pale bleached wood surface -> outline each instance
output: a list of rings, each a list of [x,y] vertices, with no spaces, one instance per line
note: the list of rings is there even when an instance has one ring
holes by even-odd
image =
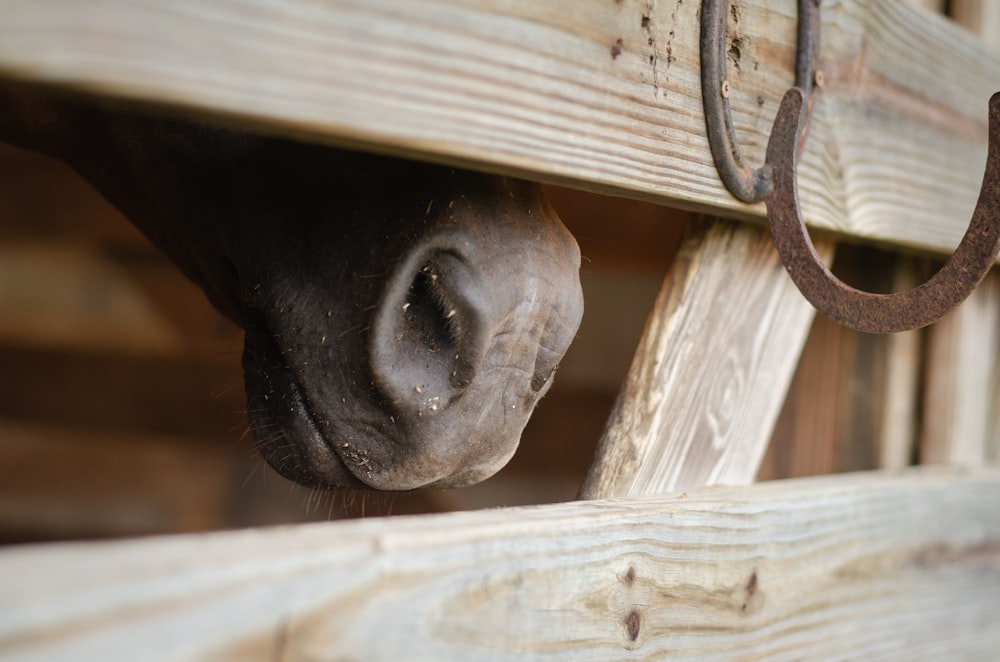
[[[766,229],[717,220],[697,223],[683,243],[658,296],[581,493],[582,499],[659,494],[714,484],[749,484],[754,480],[815,312],[789,280]],[[830,260],[833,246],[820,244],[818,250]]]
[[[274,131],[486,168],[733,216],[761,216],[764,207],[739,205],[719,184],[705,141],[698,72],[698,3],[627,0],[600,2],[536,2],[532,0],[377,0],[317,3],[306,0],[176,0],[166,3],[143,0],[0,0],[0,76],[37,81],[223,116]],[[983,169],[987,97],[1000,88],[1000,56],[942,18],[895,0],[824,2],[820,67],[823,81],[800,174],[805,214],[812,225],[874,240],[951,251],[971,216]],[[795,3],[748,0],[735,4],[729,34],[739,45],[729,53],[734,120],[747,161],[759,164],[778,102],[792,80]]]
[[[989,659],[1000,644],[995,602],[1000,591],[1000,474],[996,470],[950,471],[922,469],[898,474],[861,474],[765,483],[746,488],[716,488],[680,496],[610,501],[93,544],[69,544],[0,550],[0,655],[6,660],[436,660],[785,659]]]

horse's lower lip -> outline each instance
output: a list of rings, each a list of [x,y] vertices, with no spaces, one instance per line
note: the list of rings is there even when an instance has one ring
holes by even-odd
[[[354,489],[367,487],[350,470],[333,445],[325,439],[302,391],[266,323],[263,314],[258,313],[252,323],[246,324],[245,331],[243,366],[248,409],[248,416],[258,449],[270,465],[286,477],[306,486],[330,489]]]

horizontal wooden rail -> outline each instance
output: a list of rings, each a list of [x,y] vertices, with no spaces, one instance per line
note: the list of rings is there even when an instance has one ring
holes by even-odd
[[[217,115],[277,132],[485,168],[712,212],[722,216],[759,217],[764,207],[738,204],[720,185],[706,145],[698,72],[698,2],[537,2],[533,0],[362,0],[317,3],[310,0],[175,0],[168,3],[145,0],[0,0],[0,77],[47,83]],[[894,0],[848,0],[823,6],[819,91],[807,150],[799,170],[805,215],[812,226],[879,241],[950,252],[970,219],[985,162],[986,99],[1000,87],[1000,55],[944,19]],[[728,65],[734,120],[748,162],[759,164],[777,105],[792,80],[795,2],[748,0],[733,4]]]
[[[4,659],[419,660],[476,659],[687,659],[697,656],[724,659],[932,658],[943,651],[964,659],[991,657],[1000,645],[995,613],[1000,586],[1000,470],[918,469],[895,474],[868,473],[765,483],[743,488],[716,488],[675,496],[572,504],[101,543],[34,546],[0,551],[0,656]]]

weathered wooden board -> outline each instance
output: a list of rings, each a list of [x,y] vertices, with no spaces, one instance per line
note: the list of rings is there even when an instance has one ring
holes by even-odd
[[[629,659],[777,659],[942,657],[988,659],[1000,645],[995,606],[1000,587],[1000,472],[920,470],[897,474],[861,474],[767,483],[747,488],[716,488],[681,496],[586,503],[141,540],[111,544],[75,544],[0,550],[0,654],[5,660],[160,659],[258,660]]]
[[[753,482],[815,312],[788,279],[768,233],[760,228],[717,220],[696,225],[686,239],[660,291],[580,496],[584,499],[659,494],[715,484],[747,484]],[[820,245],[821,254],[832,257],[832,245]]]
[[[0,0],[0,76],[48,83],[230,117],[271,130],[503,171],[732,216],[760,216],[763,208],[740,205],[721,188],[705,142],[698,73],[698,2],[629,0],[577,3],[524,0],[376,0],[318,3],[307,0],[176,0],[167,4],[145,0],[47,0]],[[823,83],[800,173],[805,213],[812,225],[875,240],[947,251],[956,244],[971,215],[985,159],[986,100],[1000,85],[1000,55],[943,19],[895,0],[825,2],[820,66]],[[791,82],[795,3],[746,0],[735,4],[730,27],[730,77],[735,124],[748,161],[759,163],[778,101]]]

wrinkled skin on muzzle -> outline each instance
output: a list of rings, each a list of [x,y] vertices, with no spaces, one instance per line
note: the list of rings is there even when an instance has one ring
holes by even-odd
[[[510,459],[534,406],[550,386],[556,369],[576,332],[583,310],[577,245],[534,184],[508,178],[297,143],[120,110],[100,110],[16,93],[0,111],[0,139],[55,155],[72,165],[169,255],[204,290],[214,305],[245,328],[244,372],[250,422],[257,445],[268,462],[287,477],[310,486],[390,490],[469,485],[492,475]]]

